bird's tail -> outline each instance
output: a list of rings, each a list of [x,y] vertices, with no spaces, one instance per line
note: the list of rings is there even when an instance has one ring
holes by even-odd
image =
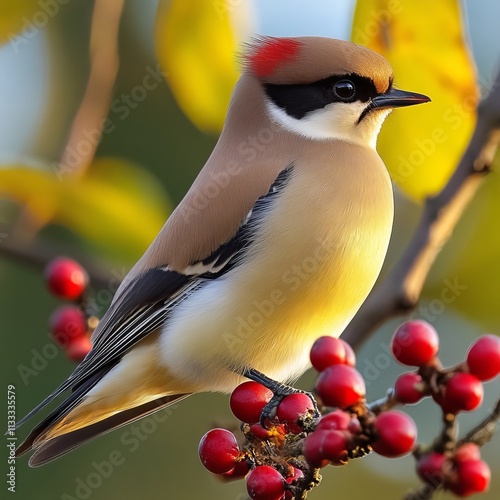
[[[47,463],[70,451],[96,437],[104,434],[169,406],[189,396],[189,393],[163,396],[138,406],[121,411],[89,425],[66,432],[61,433],[61,424],[65,416],[61,411],[61,407],[56,408],[52,413],[36,426],[15,452],[17,457],[29,451],[35,451],[28,462],[31,467],[36,467]],[[67,406],[68,400],[64,402]]]

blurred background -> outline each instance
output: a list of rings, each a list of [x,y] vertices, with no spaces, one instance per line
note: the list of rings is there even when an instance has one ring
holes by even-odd
[[[396,183],[396,221],[386,268],[398,260],[417,223],[425,197],[440,190],[453,170],[472,132],[477,95],[487,93],[500,60],[500,5],[496,0],[434,1],[315,0],[199,0],[193,1],[119,0],[73,1],[65,0],[0,0],[0,307],[2,346],[1,381],[16,386],[17,418],[21,418],[71,372],[75,365],[55,346],[48,333],[48,317],[60,303],[45,290],[42,263],[61,253],[81,261],[95,278],[93,294],[100,314],[106,309],[119,281],[148,245],[195,178],[215,144],[238,71],[235,50],[253,34],[284,36],[317,35],[353,40],[376,49],[391,60],[399,87],[429,94],[434,104],[390,116],[379,139],[379,149]],[[235,427],[226,396],[207,394],[190,398],[177,407],[107,435],[42,468],[29,470],[25,456],[17,460],[17,498],[66,499],[208,498],[245,500],[245,482],[222,484],[203,469],[196,454],[200,437],[214,425]],[[473,339],[484,332],[499,333],[500,259],[500,181],[496,172],[486,179],[430,273],[419,308],[411,315],[433,322],[441,336],[443,363],[459,362]],[[401,498],[405,490],[418,484],[411,458],[391,460],[371,455],[344,468],[324,470],[324,482],[310,498]],[[358,367],[367,382],[369,400],[381,397],[403,369],[388,354],[388,342],[401,317],[384,325],[358,352]],[[431,441],[440,426],[438,408],[427,400],[408,410],[419,426],[419,441]],[[482,452],[493,473],[492,488],[483,499],[500,499],[500,439],[498,435]],[[481,410],[460,417],[461,431],[469,429],[490,411],[500,391],[498,382],[486,383],[486,397]],[[310,389],[316,374],[307,373],[298,385]],[[29,429],[24,427],[17,435],[20,440]]]

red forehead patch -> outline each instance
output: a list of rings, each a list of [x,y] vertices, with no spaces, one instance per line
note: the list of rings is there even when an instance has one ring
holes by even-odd
[[[288,38],[270,38],[264,40],[257,48],[253,54],[249,58],[250,66],[255,75],[259,77],[266,77],[273,73],[278,65],[295,57],[300,47],[300,43],[294,39]]]

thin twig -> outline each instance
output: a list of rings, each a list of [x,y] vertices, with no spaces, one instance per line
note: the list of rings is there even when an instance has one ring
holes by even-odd
[[[69,174],[73,176],[82,176],[93,159],[102,134],[103,124],[109,110],[112,96],[112,92],[119,66],[118,41],[119,24],[124,5],[124,0],[95,0],[92,21],[90,40],[90,48],[91,68],[89,78],[84,96],[72,124],[67,142],[62,154],[59,169],[61,174]],[[40,230],[49,222],[46,218],[34,213],[30,207],[26,206],[21,209],[15,222],[10,231],[10,238],[16,241],[19,247],[25,246],[33,241]]]
[[[489,415],[464,436],[457,444],[457,446],[470,442],[479,445],[477,446],[482,446],[491,440],[495,432],[497,424],[500,419],[500,399],[499,399],[490,415]]]
[[[299,500],[303,500],[307,498],[308,492],[310,492],[313,488],[317,487],[321,483],[322,477],[320,473],[320,469],[316,468],[310,468],[308,472],[305,476],[303,482],[303,487],[296,493],[295,498]]]
[[[345,330],[343,337],[354,347],[358,347],[377,327],[390,318],[407,312],[417,305],[427,275],[438,254],[450,236],[459,219],[491,167],[500,142],[500,70],[496,76],[491,93],[480,102],[477,112],[478,117],[472,138],[456,170],[443,190],[436,196],[427,199],[420,222],[403,256],[382,282],[370,294],[358,313]]]
[[[57,253],[52,247],[50,249],[39,242],[24,246],[13,245],[9,243],[9,239],[5,239],[0,246],[0,257],[6,257],[10,259],[37,269],[37,270],[42,271],[50,261],[62,253],[60,247]],[[73,250],[70,255],[83,265],[89,276],[91,284],[94,288],[102,289],[109,288],[112,281],[116,282],[118,278],[107,271],[110,266],[100,265],[96,264],[94,259],[89,259],[88,256],[80,255],[75,256]]]
[[[410,491],[406,493],[403,500],[428,500],[432,498],[434,494],[438,489],[442,488],[442,483],[438,480],[434,483],[421,483],[417,488]]]
[[[398,402],[394,394],[394,389],[390,388],[384,397],[370,403],[366,403],[366,408],[371,412],[375,413],[377,415],[381,413],[382,411],[386,411],[392,408],[398,404]]]
[[[115,81],[119,66],[118,39],[119,24],[124,5],[124,0],[95,0],[91,29],[90,42],[91,69],[85,93],[72,125],[66,146],[62,154],[61,163],[65,168],[65,172],[70,171],[72,175],[82,175],[93,159],[102,133],[103,122],[108,113]]]

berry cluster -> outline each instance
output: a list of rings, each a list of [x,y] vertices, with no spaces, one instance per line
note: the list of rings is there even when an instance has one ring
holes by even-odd
[[[56,296],[74,303],[70,305],[64,305],[56,309],[52,314],[49,321],[51,334],[56,342],[64,349],[67,356],[70,360],[77,362],[81,361],[91,349],[90,334],[96,326],[97,318],[87,313],[85,305],[89,278],[87,274],[80,264],[70,258],[58,257],[48,264],[45,271],[45,277],[47,288]]]
[[[317,423],[315,431],[306,438],[304,448],[304,455],[308,463],[313,467],[322,467],[330,462],[334,465],[346,464],[348,459],[363,455],[372,450],[381,455],[388,457],[399,457],[412,451],[416,441],[417,432],[416,425],[410,417],[402,412],[388,410],[377,415],[368,409],[365,403],[365,384],[361,375],[355,368],[355,355],[349,345],[342,340],[330,337],[321,337],[313,345],[310,356],[313,367],[320,372],[315,389],[318,396],[325,407],[338,409],[323,416]]]
[[[491,474],[490,470],[487,464],[480,459],[480,451],[478,446],[473,443],[465,443],[450,453],[431,451],[421,456],[417,463],[417,472],[422,481],[434,487],[439,486],[443,486],[459,496],[465,497],[475,493],[480,493],[486,491],[489,485]]]
[[[417,460],[417,473],[424,482],[436,489],[442,486],[460,497],[487,490],[490,478],[489,468],[480,458],[478,446],[471,442],[457,442],[450,430],[459,411],[473,410],[481,404],[483,393],[482,381],[489,380],[500,374],[500,339],[492,334],[481,337],[470,347],[465,362],[444,370],[438,358],[439,338],[433,327],[424,321],[408,321],[396,330],[391,343],[392,354],[400,363],[416,367],[415,371],[401,374],[385,398],[370,404],[366,404],[364,379],[355,368],[355,353],[345,341],[329,337],[319,338],[313,346],[310,355],[312,365],[319,373],[315,389],[322,415],[316,417],[314,405],[307,394],[298,392],[282,398],[274,418],[263,426],[259,423],[262,411],[274,395],[270,390],[255,382],[244,382],[231,393],[230,406],[233,413],[242,423],[243,441],[240,445],[232,432],[222,429],[211,430],[202,439],[199,449],[200,460],[208,470],[226,479],[246,478],[247,491],[252,500],[276,500],[302,498],[307,491],[319,483],[319,469],[328,465],[341,466],[372,451],[386,457],[397,458],[412,452]],[[442,407],[446,424],[442,433],[431,446],[416,446],[417,427],[408,415],[392,408],[397,405],[414,404],[429,395]]]
[[[445,370],[442,366],[437,355],[439,347],[439,339],[437,333],[431,325],[423,321],[410,321],[400,326],[395,333],[392,342],[392,351],[395,358],[402,364],[419,367],[417,371],[402,374],[396,381],[393,396],[396,401],[403,404],[412,404],[416,403],[425,396],[431,396],[441,407],[445,414],[457,414],[462,411],[469,411],[477,409],[483,401],[484,390],[482,382],[493,379],[500,373],[500,339],[494,335],[484,335],[477,339],[470,347],[464,362]]]
[[[431,325],[423,321],[411,321],[400,326],[393,337],[392,351],[396,359],[402,364],[419,367],[417,371],[405,373],[399,376],[385,404],[414,404],[429,395],[441,407],[445,424],[442,434],[431,447],[418,447],[414,453],[417,458],[417,473],[423,481],[434,488],[443,487],[462,497],[486,491],[489,485],[491,475],[488,465],[480,459],[480,449],[474,442],[455,442],[454,438],[457,414],[463,411],[471,411],[476,409],[482,404],[484,392],[483,382],[494,378],[500,374],[500,338],[493,335],[485,335],[480,337],[469,347],[465,361],[444,370],[438,357],[439,341],[438,335]]]

